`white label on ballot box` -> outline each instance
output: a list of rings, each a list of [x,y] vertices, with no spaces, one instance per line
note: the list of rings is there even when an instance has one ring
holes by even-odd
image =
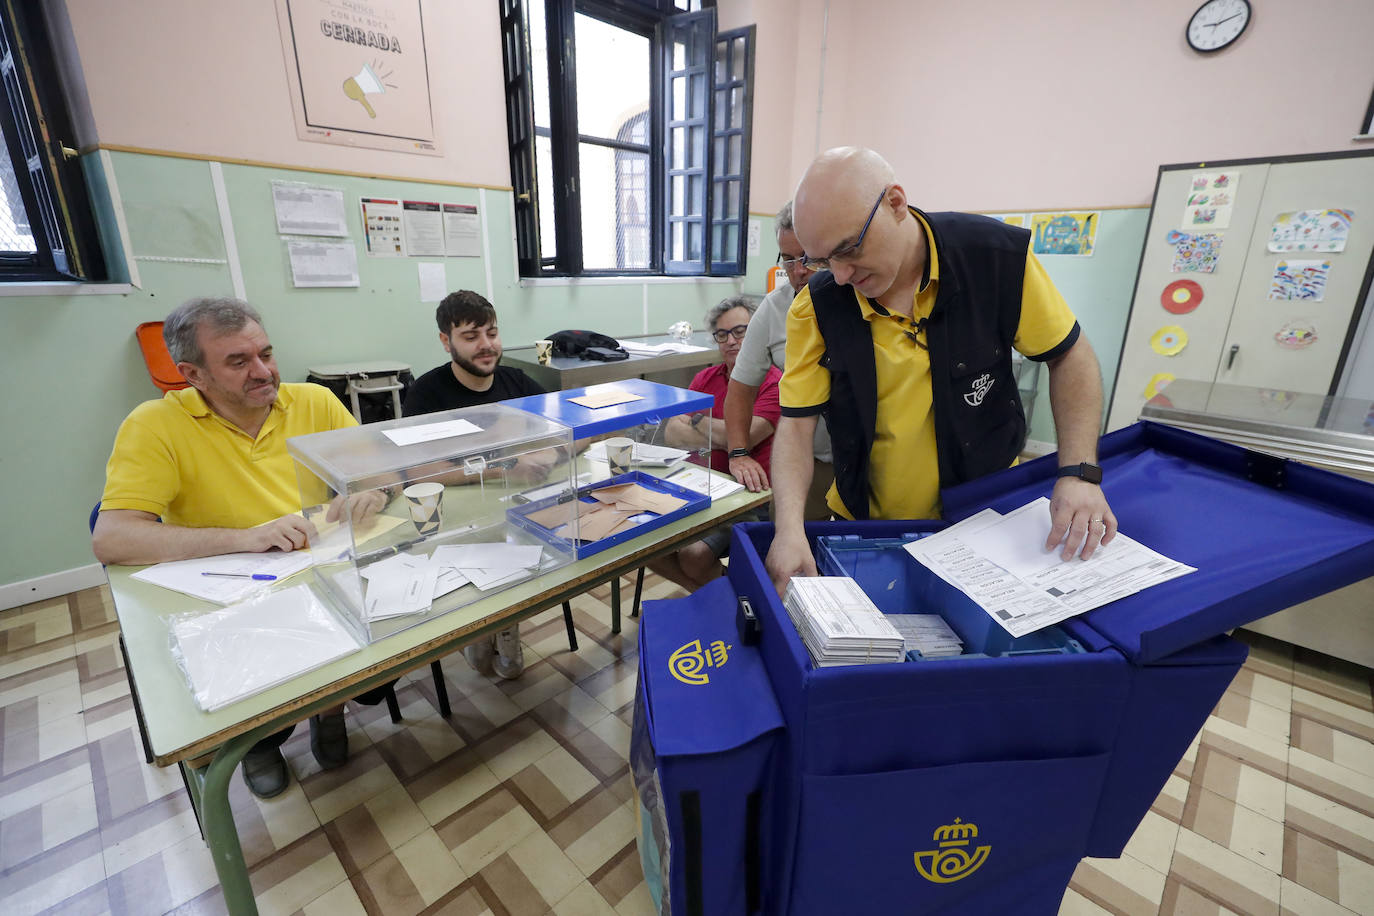
[[[1020,637],[1157,584],[1196,571],[1145,546],[1118,532],[1112,543],[1098,549],[1089,560],[1061,560],[1061,549],[1044,550],[1051,526],[1048,498],[1041,497],[1003,517],[990,508],[931,536],[905,545],[905,549],[917,560],[979,604],[1012,636]]]
[[[470,434],[482,431],[478,426],[464,419],[459,419],[382,431],[396,445],[401,446]]]

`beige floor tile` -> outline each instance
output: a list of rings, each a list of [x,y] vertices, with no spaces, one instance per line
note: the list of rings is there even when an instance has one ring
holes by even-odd
[[[485,763],[479,761],[444,782],[441,787],[431,793],[420,797],[412,796],[429,823],[435,825],[446,819],[498,785],[500,781]]]
[[[1206,889],[1209,896],[1222,901],[1236,912],[1259,915],[1278,912],[1279,875],[1241,855],[1185,828],[1181,827],[1170,874],[1190,886]]]
[[[1125,848],[1124,853],[1148,866],[1161,874],[1168,874],[1179,827],[1178,823],[1149,810]]]
[[[1087,889],[1088,895],[1121,900],[1128,913],[1143,912],[1142,906],[1157,910],[1163,895],[1167,875],[1130,856],[1123,856],[1115,859],[1099,858],[1085,858],[1073,875],[1072,884]],[[1115,894],[1116,887],[1125,891],[1124,895]]]
[[[594,789],[600,784],[598,779],[592,774],[562,746],[558,746],[535,762],[534,766],[559,790],[568,801],[575,801]]]
[[[327,823],[353,807],[399,785],[396,776],[384,762],[378,762],[344,784],[316,798],[310,800],[320,823]]]
[[[259,810],[265,826],[274,846],[279,849],[316,829],[322,822],[297,780],[293,780],[284,793],[272,799],[253,798],[252,802]]]
[[[1296,685],[1293,692],[1293,714],[1306,716],[1366,739],[1374,739],[1374,712]]]
[[[1072,888],[1067,888],[1058,911],[1059,916],[1112,916],[1111,911],[1107,910],[1080,894]]]
[[[86,762],[80,765],[56,771],[52,776],[31,781],[26,780],[22,787],[6,788],[6,781],[0,781],[0,821],[20,812],[67,794],[93,782],[91,768]]]
[[[588,730],[599,737],[622,757],[628,760],[629,754],[631,732],[630,727],[616,716],[608,716],[591,725]]]
[[[261,913],[292,913],[324,894],[346,879],[343,867],[321,834],[318,841],[309,841],[291,850],[293,862],[300,862],[298,866],[284,870],[274,883],[266,873],[272,869],[260,867],[253,873],[256,902]],[[261,883],[271,883],[270,887],[258,888]]]
[[[1354,912],[1308,889],[1285,878],[1281,880],[1280,900],[1282,916],[1349,916]]]
[[[533,818],[507,791],[502,790],[463,810],[456,816],[438,825],[438,835],[446,843],[454,858],[466,874],[475,874],[531,833],[542,832]]]
[[[199,830],[194,812],[187,804],[185,809],[132,835],[111,843],[105,847],[104,858],[107,875],[114,875],[147,857],[190,838],[199,838]]]
[[[303,916],[369,916],[350,880],[345,880],[304,906],[302,910]]]
[[[508,779],[550,752],[558,745],[555,739],[541,728],[537,728],[517,742],[488,757],[484,745],[477,745],[478,753],[482,755],[492,773],[501,781]]]
[[[627,894],[615,908],[616,916],[655,916],[657,911],[653,904],[653,900],[645,883],[641,881]]]
[[[635,840],[639,824],[635,812],[625,805],[619,805],[607,816],[567,846],[565,853],[584,875],[590,876],[599,869],[627,843]]]
[[[575,887],[569,894],[555,904],[552,910],[552,916],[615,916],[615,912],[588,882],[583,882]]]
[[[192,899],[219,884],[211,853],[201,837],[197,835],[188,838],[162,851],[160,856],[172,900],[176,905]]]
[[[1335,798],[1348,806],[1374,816],[1374,776],[1362,774],[1296,748],[1291,748],[1289,756],[1289,782],[1327,796]]]
[[[521,870],[545,901],[559,901],[585,879],[577,867],[541,829],[532,832],[510,848],[509,857]]]
[[[466,879],[468,873],[462,868],[433,829],[427,828],[419,834],[397,848],[395,856],[426,906],[432,904],[449,891]]]
[[[1374,817],[1307,790],[1291,783],[1287,788],[1285,818],[1286,825],[1309,835],[1322,837],[1337,846],[1348,849],[1370,861],[1374,861]]]
[[[44,911],[104,880],[106,876],[101,855],[97,853],[75,861],[40,881],[29,885],[8,887],[9,880],[0,880],[0,896],[6,916],[30,916]]]
[[[1374,914],[1374,865],[1342,851],[1337,853],[1339,873],[1339,903],[1362,914]]]

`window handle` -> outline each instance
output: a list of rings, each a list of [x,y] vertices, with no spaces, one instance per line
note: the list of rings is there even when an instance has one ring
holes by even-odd
[[[526,192],[521,192],[516,195],[516,199],[522,202],[527,203],[531,202],[531,197],[530,193]]]
[[[71,160],[79,158],[79,151],[64,144],[59,142],[58,144],[59,150],[65,160]]]
[[[1232,367],[1235,358],[1239,351],[1240,346],[1234,343],[1230,348],[1226,368],[1229,371]]]

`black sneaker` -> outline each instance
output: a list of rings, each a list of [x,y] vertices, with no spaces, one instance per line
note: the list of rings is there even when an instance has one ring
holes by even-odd
[[[242,761],[242,772],[245,783],[255,796],[265,799],[274,797],[284,792],[289,783],[289,771],[283,755],[278,747],[261,750],[251,749]]]
[[[316,760],[324,770],[330,770],[346,765],[349,756],[347,732],[343,712],[310,717],[311,748]]]

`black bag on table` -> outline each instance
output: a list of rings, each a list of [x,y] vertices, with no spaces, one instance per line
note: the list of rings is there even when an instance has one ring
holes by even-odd
[[[587,330],[564,330],[549,335],[548,339],[552,341],[554,356],[575,357],[585,360],[612,361],[627,359],[629,353],[620,347],[618,340],[607,335]]]

